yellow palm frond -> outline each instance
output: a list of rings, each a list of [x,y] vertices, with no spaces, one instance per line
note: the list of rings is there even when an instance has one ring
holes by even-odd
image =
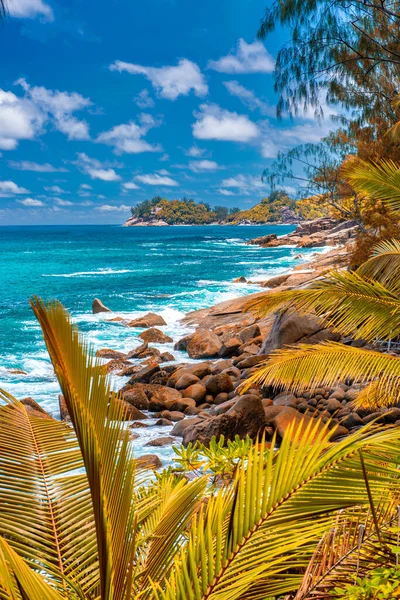
[[[379,352],[357,348],[333,342],[329,342],[316,345],[302,344],[298,346],[271,353],[270,358],[261,366],[254,373],[241,388],[242,392],[257,383],[262,386],[270,385],[275,387],[282,386],[295,392],[299,392],[306,389],[314,389],[319,386],[331,387],[350,378],[361,383],[377,382],[374,392],[376,397],[385,397],[394,403],[400,402],[400,358]]]
[[[134,478],[135,472],[132,447],[129,441],[129,433],[124,422],[125,406],[110,389],[108,380],[102,372],[99,362],[81,339],[76,327],[71,324],[69,316],[60,303],[56,302],[46,305],[35,297],[30,303],[41,326],[45,342],[71,418],[81,451],[91,495],[96,531],[100,581],[100,588],[97,592],[103,600],[128,600],[131,595],[133,566],[133,556],[135,549]]]
[[[378,163],[372,163],[363,160],[351,161],[347,167],[343,167],[343,174],[356,192],[367,195],[372,198],[380,199],[386,203],[388,207],[396,213],[400,213],[400,166],[393,161],[387,159],[382,160]]]
[[[301,583],[301,570],[305,569],[321,536],[333,527],[336,511],[356,506],[368,507],[370,497],[376,506],[388,504],[387,488],[399,491],[400,482],[397,470],[397,459],[400,442],[394,429],[372,434],[367,428],[354,434],[335,444],[330,443],[328,426],[323,426],[317,421],[311,420],[301,434],[293,423],[279,450],[266,452],[264,442],[254,445],[247,458],[238,468],[233,493],[224,490],[211,497],[191,526],[189,540],[176,563],[166,590],[162,590],[154,581],[153,588],[155,597],[160,600],[236,600],[244,598],[263,600],[268,597],[296,591]],[[360,455],[361,450],[364,458],[362,467]],[[366,485],[366,475],[368,479],[369,494]]]
[[[97,548],[91,499],[86,476],[82,473],[83,461],[74,431],[67,425],[54,419],[42,419],[29,413],[24,405],[8,394],[0,390],[0,398],[5,404],[0,407],[0,536],[6,537],[10,545],[33,568],[47,574],[52,585],[61,592],[77,593],[81,597],[89,590],[98,577]]]
[[[60,594],[52,587],[46,583],[41,574],[31,569],[25,562],[13,549],[6,539],[0,536],[0,600],[65,600],[66,596]],[[71,595],[70,598],[78,598],[78,596]]]
[[[400,295],[400,242],[397,240],[387,240],[379,243],[373,250],[371,258],[361,265],[357,271],[359,275],[373,279],[378,281],[396,295]]]
[[[293,307],[301,314],[308,314],[312,312],[323,319],[325,325],[344,335],[351,335],[357,339],[372,341],[376,339],[389,339],[400,335],[400,298],[380,283],[371,279],[367,279],[356,273],[333,271],[325,279],[317,282],[304,289],[279,292],[259,297],[249,302],[244,309],[263,316],[282,306],[287,305]]]

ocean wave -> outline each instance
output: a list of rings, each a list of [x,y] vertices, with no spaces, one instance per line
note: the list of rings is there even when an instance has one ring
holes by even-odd
[[[42,274],[43,277],[61,277],[63,278],[80,277],[98,276],[130,273],[134,273],[138,270],[126,269],[110,269],[104,268],[106,269],[99,269],[91,271],[84,271],[68,273],[48,274]]]

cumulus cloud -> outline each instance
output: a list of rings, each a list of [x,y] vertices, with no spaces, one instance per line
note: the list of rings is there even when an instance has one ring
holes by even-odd
[[[41,173],[49,173],[64,172],[68,172],[68,169],[61,167],[55,167],[47,162],[42,164],[30,161],[9,161],[8,165],[12,168],[25,171],[31,171]]]
[[[110,205],[107,204],[96,207],[96,210],[102,212],[125,212],[130,210],[130,207],[126,205],[120,204],[122,205]]]
[[[219,169],[219,166],[217,162],[210,160],[203,159],[203,160],[194,161],[190,161],[189,166],[190,170],[194,172],[210,172],[215,171]]]
[[[162,151],[162,147],[158,144],[152,145],[144,139],[149,130],[160,125],[160,121],[155,119],[150,114],[143,114],[139,116],[140,122],[140,126],[133,121],[126,124],[122,124],[102,133],[97,138],[95,141],[113,146],[116,153],[129,153],[134,154],[146,152],[157,152]]]
[[[65,134],[69,140],[84,140],[89,139],[89,128],[87,122],[77,119],[73,113],[84,109],[91,105],[91,101],[79,94],[49,90],[43,87],[30,86],[25,79],[19,79],[16,84],[22,86],[24,96],[18,96],[11,92],[0,89],[0,149],[13,151],[21,140],[31,140],[46,131],[46,126],[50,125],[55,129]]]
[[[116,61],[109,66],[111,71],[126,72],[136,75],[144,75],[151,83],[160,97],[172,100],[176,100],[181,95],[187,96],[192,90],[199,97],[207,95],[208,91],[208,87],[206,81],[197,64],[187,59],[181,59],[177,66],[149,67],[121,61]]]
[[[193,145],[192,147],[185,151],[186,156],[192,157],[194,158],[198,158],[202,157],[205,153],[205,149],[203,149],[197,146],[198,145]]]
[[[54,197],[54,202],[59,206],[72,206],[73,204],[73,202],[56,197],[55,199]]]
[[[62,193],[66,193],[60,186],[56,185],[52,186],[50,186],[43,188],[47,191],[51,193],[62,194]]]
[[[236,73],[240,74],[249,73],[270,73],[274,71],[275,62],[272,56],[270,55],[261,41],[256,41],[251,44],[247,44],[243,38],[239,38],[236,48],[227,55],[215,61],[209,60],[208,67],[219,72],[226,73]]]
[[[237,193],[244,195],[248,195],[256,193],[265,192],[268,190],[268,185],[262,181],[260,177],[243,174],[239,174],[235,176],[227,178],[221,181],[219,189],[219,193],[226,195],[233,195],[232,189],[237,190]],[[223,192],[220,190],[226,190]],[[232,193],[226,193],[230,191]]]
[[[236,194],[233,191],[221,188],[220,187],[217,191],[220,195],[227,196],[233,196]]]
[[[231,81],[222,82],[232,96],[238,97],[244,105],[248,108],[253,111],[258,109],[262,115],[276,116],[276,107],[270,105],[266,102],[258,98],[252,90],[250,90],[242,85],[237,81],[235,80]]]
[[[135,183],[131,181],[132,182],[124,182],[122,185],[123,190],[125,191],[129,191],[139,189],[141,188]]]
[[[53,12],[50,6],[42,0],[12,0],[6,5],[10,15],[16,18],[28,18],[32,19],[37,17],[41,17],[47,21],[53,21],[54,17]]]
[[[84,153],[77,153],[77,159],[74,164],[76,164],[81,171],[89,175],[93,179],[99,179],[103,181],[121,181],[121,176],[112,168],[108,167],[98,160],[92,158],[88,156]]]
[[[134,99],[136,103],[141,109],[154,107],[154,102],[152,98],[151,98],[147,89],[143,89]]]
[[[134,178],[138,181],[144,184],[155,186],[160,186],[174,187],[179,186],[179,183],[173,179],[167,176],[158,174],[157,172],[152,174],[148,174],[138,175]]]
[[[8,180],[4,181],[0,181],[0,197],[11,197],[15,195],[28,194],[29,190],[18,185],[15,182]]]
[[[42,207],[46,205],[40,200],[31,198],[27,198],[23,200],[18,200],[19,203],[29,207]]]
[[[199,111],[194,114],[197,120],[192,126],[193,134],[196,139],[204,139],[241,142],[249,142],[255,140],[259,135],[259,130],[256,124],[246,116],[220,108],[217,104],[202,104]]]

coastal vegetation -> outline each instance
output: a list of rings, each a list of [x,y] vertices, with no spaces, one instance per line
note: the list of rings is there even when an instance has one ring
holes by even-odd
[[[206,449],[200,445],[176,452],[179,467],[153,477],[135,462],[124,406],[117,394],[111,393],[107,378],[60,303],[46,305],[34,298],[31,305],[38,318],[73,426],[28,412],[27,407],[3,391],[0,412],[0,497],[0,593],[3,598],[23,598],[29,600],[147,598],[157,600],[210,600],[261,599],[297,594],[296,598],[339,596],[352,581],[355,568],[358,578],[385,563],[382,579],[392,580],[396,567],[400,445],[396,429],[377,430],[371,425],[332,445],[330,429],[316,420],[304,430],[292,427],[278,449],[261,434],[256,443],[237,440],[224,449],[223,442]],[[358,533],[359,522],[363,523],[363,538]],[[195,478],[184,476],[190,470]]]
[[[236,207],[228,208],[224,206],[217,206],[211,207],[208,203],[196,202],[192,199],[170,200],[157,196],[150,200],[146,200],[131,208],[132,218],[126,222],[134,224],[160,222],[170,225],[182,224],[205,225],[213,223],[234,225],[242,223],[256,224],[277,223],[286,222],[290,223],[322,217],[329,215],[329,207],[324,199],[318,197],[301,199],[297,201],[290,198],[286,193],[273,191],[270,195],[248,210],[241,210]]]

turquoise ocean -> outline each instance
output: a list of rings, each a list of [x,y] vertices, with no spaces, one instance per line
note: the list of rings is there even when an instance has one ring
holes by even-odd
[[[160,313],[168,324],[162,329],[176,340],[188,332],[179,322],[186,312],[211,306],[216,303],[260,290],[259,286],[233,283],[234,278],[243,276],[253,281],[261,281],[284,272],[308,260],[315,250],[300,251],[288,246],[268,249],[246,245],[246,240],[271,233],[282,235],[289,233],[294,226],[275,226],[136,227],[104,226],[88,226],[0,227],[0,387],[19,398],[31,396],[53,415],[58,416],[58,388],[37,323],[29,306],[28,299],[35,294],[46,300],[57,299],[64,304],[81,330],[96,349],[107,347],[126,352],[139,344],[137,335],[142,331],[107,322],[111,314],[91,315],[91,304],[94,297],[98,297],[119,316],[134,318],[149,311]],[[139,454],[145,441],[160,434],[156,427],[137,444]],[[177,360],[188,359],[184,355],[173,351],[173,344],[158,347],[173,352]],[[114,375],[113,382],[117,389],[125,382]],[[22,369],[27,375],[11,374],[12,369]]]

